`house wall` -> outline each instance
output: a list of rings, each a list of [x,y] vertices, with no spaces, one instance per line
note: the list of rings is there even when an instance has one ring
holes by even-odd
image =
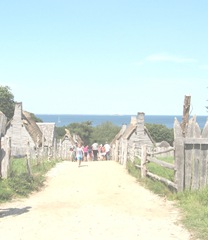
[[[61,152],[61,158],[63,159],[70,160],[71,158],[71,153],[70,148],[73,148],[74,147],[74,143],[68,138],[66,138],[62,141],[61,145],[61,149],[62,147]]]
[[[116,161],[119,161],[119,142],[121,137],[124,133],[127,127],[127,125],[125,124],[123,124],[119,132],[112,141],[110,145],[111,145],[111,158]]]
[[[145,129],[144,124],[144,113],[140,112],[142,113],[138,113],[137,117],[131,119],[131,122],[129,126],[126,130],[123,135],[119,140],[118,149],[119,158],[119,162],[125,166],[128,159],[132,161],[134,160],[135,156],[136,155],[137,155],[140,150],[142,145],[146,144],[151,147],[153,144]],[[133,129],[132,131],[130,130]]]
[[[4,135],[5,133],[7,120],[6,116],[0,111],[0,137]]]
[[[23,124],[19,123],[19,121],[17,122],[14,120],[12,123],[12,125],[8,130],[6,134],[6,137],[11,137],[11,156],[19,157],[24,156],[27,154],[28,148],[28,142],[31,149],[31,147],[34,148],[35,146],[35,145],[33,141]]]
[[[2,137],[1,140],[1,151],[0,168],[0,176],[4,179],[8,177],[8,172],[10,164],[11,152],[11,139],[4,137]]]
[[[5,139],[4,135],[5,135],[7,120],[6,116],[0,111],[0,177],[5,178],[7,178],[7,175],[10,157],[10,149],[8,145],[6,143],[9,141],[5,141],[8,139]]]
[[[7,138],[11,138],[11,156],[19,157],[24,156],[25,156],[28,150],[28,142],[31,149],[32,148],[36,147],[31,137],[25,127],[22,121],[22,103],[18,103],[15,105],[15,109],[13,118],[7,131],[5,137]]]

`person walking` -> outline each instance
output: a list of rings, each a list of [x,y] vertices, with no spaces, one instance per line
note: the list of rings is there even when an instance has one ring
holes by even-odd
[[[101,160],[105,160],[106,158],[106,152],[105,148],[101,143],[100,154],[100,158]]]
[[[110,158],[110,150],[111,148],[109,144],[108,143],[107,141],[104,146],[105,148],[105,156],[106,160],[109,160]]]
[[[92,146],[88,146],[88,159],[91,161],[93,157]]]
[[[84,161],[87,161],[88,153],[88,145],[85,145],[83,149],[84,153]]]
[[[96,161],[98,160],[98,144],[96,140],[92,145],[93,154],[94,158],[93,160]]]
[[[82,165],[81,164],[81,162],[83,159],[84,154],[83,149],[81,145],[82,144],[78,144],[78,146],[76,150],[76,157],[78,162],[78,166]]]

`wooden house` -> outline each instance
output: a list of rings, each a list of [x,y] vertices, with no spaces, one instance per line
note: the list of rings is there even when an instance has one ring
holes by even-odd
[[[153,147],[155,144],[149,133],[147,129],[144,125],[144,114],[143,112],[139,112],[136,117],[132,117],[131,120],[130,124],[124,129],[119,132],[121,133],[117,135],[113,141],[114,145],[116,141],[116,147],[113,147],[112,155],[116,156],[115,160],[124,165],[126,165],[127,159],[134,161],[135,155],[139,150],[140,152],[141,146],[146,143],[149,147]]]
[[[64,136],[60,141],[59,148],[58,146],[59,150],[60,156],[62,159],[71,160],[71,151],[70,149],[74,148],[78,144],[84,145],[82,140],[79,136],[75,134],[71,135],[70,131],[67,129],[65,129],[65,133],[66,132]]]
[[[7,178],[7,174],[9,165],[10,153],[8,143],[9,145],[9,139],[7,139],[4,137],[6,132],[7,119],[5,115],[0,111],[0,178]]]
[[[123,124],[120,130],[116,136],[114,138],[110,144],[111,148],[111,158],[116,161],[119,161],[119,150],[120,140],[124,133],[127,127],[127,125],[125,124]]]
[[[41,130],[43,125],[44,125],[46,129],[46,123],[45,123],[41,125],[40,123],[40,128],[38,125],[31,116],[29,112],[23,111],[21,102],[19,102],[15,104],[15,106],[14,115],[10,122],[8,123],[6,131],[6,137],[11,139],[11,156],[16,157],[20,157],[25,156],[28,152],[29,150],[31,154],[36,148],[41,147],[46,143],[49,144],[53,144],[54,138],[54,130],[55,124],[50,124],[49,122],[50,130],[50,134],[45,132],[43,133]]]
[[[40,130],[41,130],[42,134],[42,138],[43,146],[52,146],[54,145],[55,137],[55,123],[51,122],[53,123],[38,122],[36,123]]]

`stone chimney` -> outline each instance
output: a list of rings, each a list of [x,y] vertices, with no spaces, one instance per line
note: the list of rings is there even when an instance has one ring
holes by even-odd
[[[16,102],[15,104],[14,117],[13,118],[21,120],[22,118],[22,102]]]
[[[144,116],[145,116],[144,112],[138,112],[137,115],[137,130],[136,130],[138,135],[139,132],[141,135],[141,133],[144,134]]]

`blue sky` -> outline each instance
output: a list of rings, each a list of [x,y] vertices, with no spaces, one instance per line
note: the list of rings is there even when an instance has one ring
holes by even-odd
[[[141,111],[148,115],[182,115],[183,109],[184,95],[191,95],[191,113],[198,115],[207,115],[206,105],[208,105],[208,33],[207,29],[208,21],[208,0],[176,0],[172,1],[162,0],[66,0],[38,0],[34,1],[22,0],[8,0],[0,2],[0,85],[6,85],[10,87],[16,101],[22,102],[25,110],[37,114],[135,114]]]

